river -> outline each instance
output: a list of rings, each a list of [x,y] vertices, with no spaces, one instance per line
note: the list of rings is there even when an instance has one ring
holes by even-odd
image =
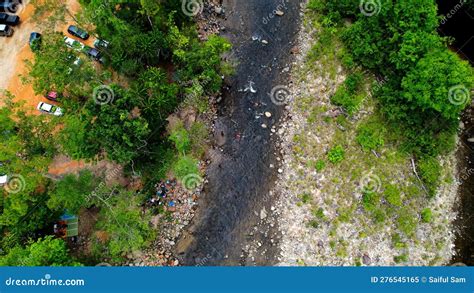
[[[474,114],[472,106],[465,111],[462,119],[464,126],[460,135],[460,147],[457,154],[459,167],[459,178],[457,178],[460,183],[458,209],[458,218],[455,223],[456,231],[456,240],[455,242],[456,254],[451,262],[456,263],[460,262],[474,267],[474,143],[467,140],[474,138]],[[438,1],[439,13],[445,16],[442,20],[439,30],[442,35],[453,37],[455,41],[452,45],[452,50],[456,52],[463,58],[467,60],[474,66],[474,38],[472,29],[474,26],[474,10],[469,10],[467,6],[461,1]]]
[[[284,107],[273,104],[269,95],[274,87],[286,84],[289,77],[289,66],[292,60],[291,50],[295,45],[295,41],[300,24],[300,0],[223,0],[223,6],[226,16],[222,23],[226,28],[224,36],[230,40],[234,46],[232,56],[237,62],[236,74],[227,82],[229,87],[223,94],[223,100],[219,106],[218,118],[215,122],[215,130],[216,141],[220,146],[210,151],[212,162],[207,171],[208,181],[194,218],[178,241],[175,252],[183,265],[270,265],[275,263],[279,251],[275,242],[270,243],[269,233],[276,233],[275,226],[265,235],[250,232],[260,220],[259,213],[264,206],[269,212],[272,200],[267,195],[276,180],[276,171],[278,167],[276,142],[271,134],[271,127],[278,123],[284,112]],[[246,244],[256,240],[262,242],[257,258],[250,260],[242,252]],[[276,10],[282,11],[285,15],[275,15]],[[271,113],[271,117],[265,117],[264,112]],[[276,168],[269,168],[271,164]]]

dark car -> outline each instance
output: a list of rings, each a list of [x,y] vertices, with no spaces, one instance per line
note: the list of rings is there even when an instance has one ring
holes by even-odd
[[[89,38],[89,34],[84,30],[76,26],[72,25],[70,25],[67,30],[71,35],[75,36],[84,40],[86,40]]]
[[[4,24],[11,25],[13,26],[18,24],[20,21],[20,20],[19,16],[7,14],[8,13],[0,13],[0,24]]]
[[[0,1],[0,12],[6,12],[15,13],[19,10],[21,3],[21,1],[17,0],[9,0],[9,1],[2,2],[4,1]]]
[[[85,48],[83,50],[84,53],[89,57],[97,61],[100,61],[102,57],[101,54],[101,52],[95,48],[90,48],[92,47],[85,46]]]
[[[13,32],[13,30],[9,25],[1,24],[0,25],[0,36],[3,36],[8,37],[12,36]]]
[[[30,35],[29,42],[29,44],[32,50],[35,51],[39,50],[41,43],[41,34],[36,32],[32,32]]]
[[[109,47],[110,43],[107,41],[100,39],[96,39],[94,42],[94,47],[98,49],[107,49]]]

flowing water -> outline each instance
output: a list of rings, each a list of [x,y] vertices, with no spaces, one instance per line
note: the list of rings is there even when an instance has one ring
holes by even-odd
[[[178,242],[176,252],[184,265],[229,265],[250,264],[242,253],[243,247],[248,243],[252,228],[257,224],[260,218],[258,214],[264,206],[269,211],[272,199],[267,196],[269,190],[274,184],[278,163],[275,155],[277,148],[270,130],[282,116],[285,107],[276,105],[271,101],[270,94],[276,86],[287,84],[291,54],[299,27],[300,9],[300,0],[224,0],[223,4],[226,14],[223,24],[226,28],[225,36],[231,41],[234,47],[231,58],[237,61],[236,73],[228,82],[229,87],[224,93],[222,102],[219,107],[219,116],[215,124],[216,140],[220,147],[211,151],[212,162],[207,171],[208,182],[195,217]],[[259,237],[262,251],[254,262],[257,266],[273,264],[278,253],[276,243],[270,243],[269,237]],[[276,15],[276,10],[283,11],[284,15]],[[272,117],[265,117],[264,112],[270,112]],[[272,163],[276,168],[269,168]]]

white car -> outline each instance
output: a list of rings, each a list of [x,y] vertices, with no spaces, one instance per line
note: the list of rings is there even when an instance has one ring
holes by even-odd
[[[38,110],[44,113],[56,116],[62,116],[63,114],[62,109],[58,107],[44,102],[40,102],[37,107]]]
[[[82,43],[78,41],[68,37],[64,37],[64,41],[69,48],[79,51],[82,51],[84,49],[85,45]]]
[[[0,186],[2,186],[8,183],[8,176],[4,174],[0,174]]]

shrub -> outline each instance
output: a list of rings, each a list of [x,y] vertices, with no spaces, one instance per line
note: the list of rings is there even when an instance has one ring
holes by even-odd
[[[363,76],[362,74],[358,72],[355,72],[348,75],[344,83],[344,85],[349,94],[355,94],[360,91],[363,83]]]
[[[199,170],[197,165],[198,161],[193,158],[188,156],[181,156],[176,162],[173,167],[173,171],[175,176],[179,179],[183,179],[186,175],[193,174],[199,174]]]
[[[344,148],[340,145],[333,147],[328,153],[328,160],[332,163],[334,164],[339,163],[344,159],[345,153]]]
[[[319,2],[324,3],[328,11],[336,11],[340,13],[343,17],[355,16],[359,11],[358,7],[359,5],[359,1],[357,0],[329,0],[325,1],[316,1],[316,2]],[[311,1],[311,2],[315,2],[315,1]]]
[[[174,143],[176,148],[180,154],[185,155],[188,150],[189,150],[191,143],[190,136],[188,132],[184,127],[183,123],[179,123],[177,127],[173,129],[169,137],[170,140]]]
[[[354,114],[359,108],[364,96],[360,95],[350,94],[346,88],[347,87],[342,86],[340,87],[339,87],[335,93],[331,98],[331,102],[335,105],[340,106],[350,115]]]
[[[318,228],[319,226],[319,225],[318,221],[313,219],[314,220],[310,220],[308,223],[308,226],[314,228]]]
[[[309,193],[305,193],[300,195],[301,200],[304,204],[308,204],[311,200],[311,195]]]
[[[398,264],[403,262],[407,262],[408,260],[408,255],[406,254],[402,254],[398,256],[394,256],[394,261]]]
[[[315,209],[315,207],[312,211],[313,216],[315,216],[317,218],[322,220],[326,220],[326,216],[324,214],[324,209],[322,208]]]
[[[373,210],[379,205],[380,201],[380,195],[374,192],[368,191],[364,191],[362,198],[362,203],[364,207],[367,211],[371,211]]]
[[[410,211],[406,209],[402,209],[399,214],[397,221],[397,225],[398,229],[406,235],[411,236],[414,232],[415,231],[417,222],[415,217]]]
[[[154,239],[155,233],[149,224],[150,219],[150,215],[148,211],[143,212],[141,207],[139,198],[130,192],[123,190],[116,190],[115,194],[109,201],[110,206],[102,208],[97,225],[98,230],[95,234],[93,250],[97,257],[110,257],[115,262],[120,262],[129,253],[136,251],[143,250]]]
[[[189,130],[189,135],[191,142],[191,148],[193,153],[196,157],[200,157],[203,156],[206,148],[206,143],[208,139],[209,132],[205,124],[201,122],[195,122],[191,127],[190,132]]]
[[[55,188],[50,194],[50,198],[47,203],[49,208],[56,211],[62,211],[65,209],[74,214],[78,212],[80,208],[92,206],[93,202],[87,200],[88,195],[92,192],[97,184],[92,173],[87,170],[81,172],[78,176],[71,174],[67,175],[57,183]]]
[[[339,208],[337,211],[338,215],[338,219],[342,222],[349,223],[352,218],[352,215],[353,211],[350,207],[348,208]]]
[[[386,218],[386,214],[384,210],[381,208],[375,208],[377,209],[373,210],[372,216],[373,216],[375,223],[381,223],[385,222]]]
[[[420,176],[422,180],[425,184],[428,190],[429,196],[434,196],[439,185],[440,181],[441,171],[441,167],[438,160],[434,157],[428,156],[423,156],[418,162],[417,167]]]
[[[55,239],[51,236],[48,236],[42,239],[39,239],[35,242],[31,242],[24,248],[17,246],[11,249],[7,255],[0,257],[0,266],[64,266],[79,265],[79,263],[73,261],[71,257],[68,254],[68,250],[65,242],[61,239]]]
[[[323,170],[325,168],[326,164],[324,160],[318,160],[315,165],[315,169],[319,172]]]
[[[402,204],[401,194],[397,186],[393,185],[388,185],[385,189],[384,194],[387,201],[389,203],[392,205],[397,206],[401,206]]]
[[[402,241],[402,238],[400,234],[398,233],[396,233],[392,235],[392,245],[397,249],[401,249],[406,248],[406,244]]]
[[[422,210],[421,214],[421,218],[424,223],[428,223],[431,222],[432,218],[432,212],[430,208],[426,208]]]
[[[358,127],[356,140],[361,146],[364,151],[376,150],[384,145],[384,138],[386,131],[385,127],[381,123],[374,121],[369,121],[362,124]]]

